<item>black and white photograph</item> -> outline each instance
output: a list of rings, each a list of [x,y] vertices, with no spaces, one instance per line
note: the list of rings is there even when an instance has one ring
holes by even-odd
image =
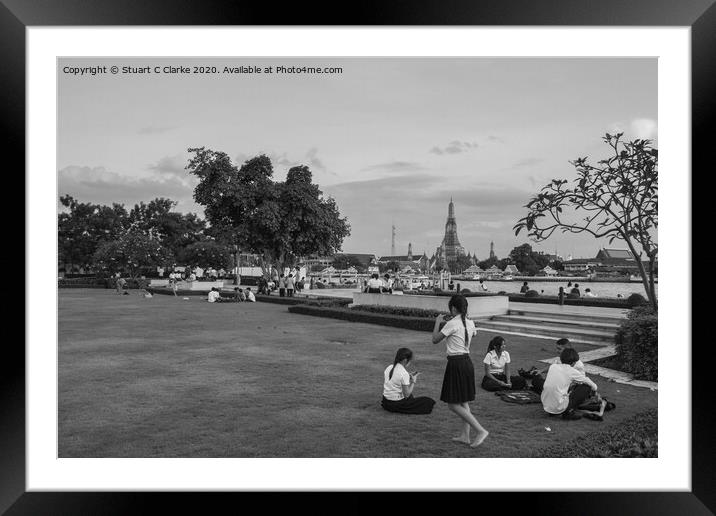
[[[337,506],[346,512],[371,512],[362,501],[365,492],[466,492],[468,504],[546,513],[707,514],[714,461],[706,403],[709,359],[692,347],[692,302],[692,292],[691,209],[708,209],[708,173],[699,172],[695,199],[691,200],[692,169],[702,171],[713,104],[713,0],[687,0],[684,5],[524,3],[435,6],[357,6],[348,20],[318,10],[191,2],[58,4],[1,0],[0,38],[6,80],[0,82],[7,147],[25,171],[25,348],[10,345],[4,359],[0,513],[146,513],[155,493],[233,493],[231,506],[244,507],[251,493],[269,510],[292,492],[348,493]],[[191,507],[185,494],[160,499]],[[208,512],[212,497],[203,497],[195,512]]]
[[[57,454],[67,458],[658,458],[659,136],[657,57],[100,57],[57,58]]]

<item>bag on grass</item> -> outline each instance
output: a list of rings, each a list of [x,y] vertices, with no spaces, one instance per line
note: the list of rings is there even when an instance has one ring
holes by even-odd
[[[517,390],[513,391],[498,391],[494,394],[498,396],[505,402],[520,404],[541,403],[541,399],[540,395],[530,390]]]

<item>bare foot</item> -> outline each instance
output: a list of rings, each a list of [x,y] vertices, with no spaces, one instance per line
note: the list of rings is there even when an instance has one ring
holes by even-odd
[[[453,437],[451,440],[457,442],[463,443],[466,444],[470,444],[470,441],[468,436],[461,435],[457,437]]]
[[[483,433],[478,435],[471,445],[470,446],[474,448],[480,445],[486,439],[490,432],[486,431]]]

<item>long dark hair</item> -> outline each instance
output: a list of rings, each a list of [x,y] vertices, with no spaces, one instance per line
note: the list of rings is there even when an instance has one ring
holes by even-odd
[[[454,308],[460,314],[464,329],[465,346],[468,347],[469,345],[468,333],[466,325],[466,318],[468,307],[468,302],[466,297],[460,294],[456,294],[451,297],[449,301],[448,307],[449,309]]]
[[[496,336],[489,342],[487,350],[487,354],[494,350],[498,348],[502,348],[505,342],[505,341],[504,337],[500,336]]]
[[[396,353],[392,368],[391,368],[388,379],[391,379],[395,366],[400,362],[405,359],[409,361],[412,360],[413,352],[408,348],[399,348]]]

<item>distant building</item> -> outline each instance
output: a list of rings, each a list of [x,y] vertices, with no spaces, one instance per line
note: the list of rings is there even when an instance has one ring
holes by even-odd
[[[615,274],[638,274],[638,262],[629,250],[619,249],[606,249],[604,248],[599,250],[595,258],[589,259],[574,259],[563,262],[564,270],[568,272],[581,272],[592,271],[598,274],[604,274],[608,275]]]
[[[383,264],[386,264],[392,262],[397,262],[400,270],[405,272],[408,269],[415,271],[425,271],[429,269],[430,260],[424,252],[421,256],[413,256],[412,247],[412,243],[409,242],[407,255],[390,255],[382,256],[376,261]]]
[[[559,272],[548,265],[547,264],[540,272],[547,276],[556,276]]]
[[[364,269],[377,264],[377,259],[375,254],[369,253],[342,253],[342,255],[348,258],[352,258],[359,262]]]
[[[520,272],[516,266],[511,264],[505,267],[504,272],[506,274],[511,274],[513,275],[520,274]]]

